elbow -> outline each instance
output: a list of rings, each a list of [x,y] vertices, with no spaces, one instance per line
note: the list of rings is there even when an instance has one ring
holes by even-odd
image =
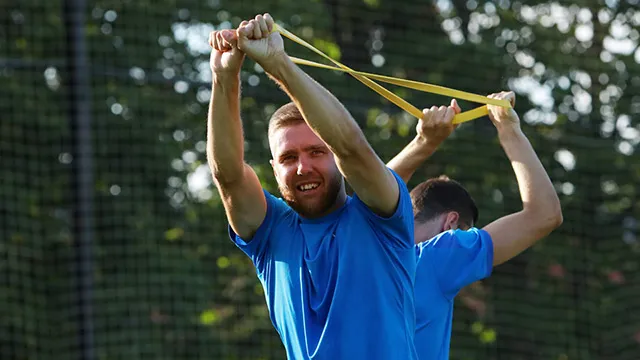
[[[555,229],[561,226],[563,222],[563,216],[561,207],[560,203],[558,203],[555,210],[552,214],[551,222],[553,229]]]
[[[563,217],[562,212],[559,205],[558,205],[557,209],[549,213],[545,216],[544,227],[549,233],[553,231],[562,225],[563,221]]]
[[[561,204],[559,199],[556,194],[552,203],[547,212],[548,223],[551,230],[554,230],[562,225],[563,221],[563,217]]]
[[[213,166],[210,165],[210,170],[214,181],[217,186],[218,184],[218,186],[227,184],[233,182],[227,175],[226,177],[224,172],[219,170],[217,167]]]
[[[208,154],[208,162],[211,174],[214,181],[219,187],[228,187],[232,185],[241,181],[244,174],[244,168],[242,163],[240,166],[229,166],[229,164],[225,164],[225,162],[215,158],[212,154]]]
[[[562,225],[563,221],[563,216],[561,206],[558,200],[554,205],[544,209],[539,210],[536,214],[532,214],[532,218],[537,219],[539,230],[543,233],[548,234],[555,230]]]
[[[215,166],[210,166],[211,171],[212,175],[214,181],[218,187],[227,188],[231,187],[232,185],[240,183],[242,181],[243,171],[227,171],[228,169],[223,170],[218,167],[214,165]]]

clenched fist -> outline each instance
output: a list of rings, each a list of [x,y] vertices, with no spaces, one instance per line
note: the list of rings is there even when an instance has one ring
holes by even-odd
[[[263,15],[257,15],[254,19],[247,21],[243,21],[237,29],[238,48],[248,56],[259,64],[268,72],[279,60],[285,56],[283,40],[279,32],[273,30],[274,20],[268,13]]]
[[[211,69],[214,75],[238,75],[242,65],[244,57],[244,53],[238,49],[237,45],[238,41],[236,31],[232,30],[211,31],[209,38],[209,44],[213,47],[210,58],[210,63]]]
[[[453,119],[455,115],[461,112],[461,110],[456,100],[454,98],[448,106],[441,106],[439,107],[433,106],[429,109],[424,109],[422,118],[419,121],[416,127],[417,134],[432,146],[437,146],[449,136],[457,126],[453,124]]]
[[[520,124],[520,119],[513,107],[515,106],[515,95],[512,91],[506,92],[504,91],[499,93],[489,95],[488,97],[493,99],[508,100],[511,104],[512,108],[507,108],[495,105],[488,105],[489,117],[499,132],[508,129],[519,128]]]

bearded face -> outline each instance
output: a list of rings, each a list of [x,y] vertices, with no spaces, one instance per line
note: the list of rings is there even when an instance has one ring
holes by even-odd
[[[279,128],[271,135],[273,158],[272,164],[280,192],[284,200],[297,212],[302,216],[308,218],[314,218],[322,216],[342,205],[338,200],[344,191],[344,183],[343,178],[337,167],[334,157],[326,145],[309,127],[305,122],[295,125]]]

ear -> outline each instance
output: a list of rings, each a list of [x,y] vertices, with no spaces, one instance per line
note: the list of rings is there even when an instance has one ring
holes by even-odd
[[[459,228],[458,227],[459,215],[456,211],[452,211],[448,213],[447,212],[443,226],[444,231],[446,231]]]

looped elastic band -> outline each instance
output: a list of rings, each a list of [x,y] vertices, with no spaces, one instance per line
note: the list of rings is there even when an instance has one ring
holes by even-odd
[[[337,66],[332,66],[294,57],[289,58],[296,64],[326,69],[348,73],[361,82],[388,100],[415,117],[422,118],[422,111],[400,97],[372,80],[373,79],[378,81],[416,90],[474,102],[484,104],[496,105],[508,108],[512,107],[510,102],[506,100],[494,99],[484,96],[426,83],[381,75],[357,71],[350,68],[325,54],[297,36],[275,23],[273,31],[277,31],[282,35],[312,51],[335,64]],[[456,124],[472,120],[484,116],[488,114],[487,106],[483,105],[474,109],[455,115],[453,123]]]

